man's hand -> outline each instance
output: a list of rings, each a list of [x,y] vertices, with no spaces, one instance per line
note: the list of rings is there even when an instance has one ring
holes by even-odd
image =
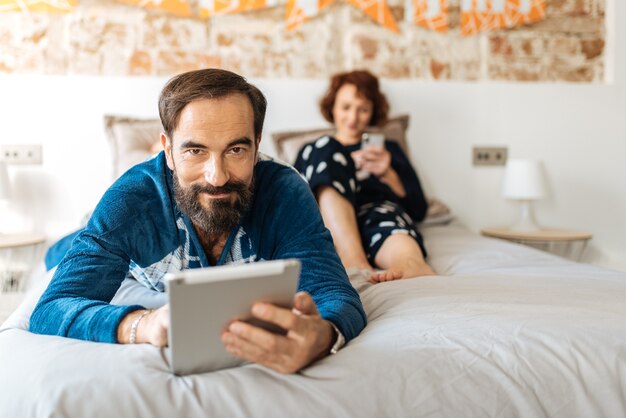
[[[265,366],[282,373],[294,373],[314,361],[328,354],[334,341],[335,333],[330,323],[322,318],[319,314],[315,303],[309,294],[305,292],[299,292],[294,297],[294,308],[290,310],[265,303],[258,303],[252,306],[252,315],[259,319],[279,326],[288,332],[285,336],[272,333],[266,330],[241,321],[233,321],[222,335],[222,340],[227,351],[233,355]]]
[[[141,318],[138,324],[136,332],[136,343],[149,343],[158,347],[163,347],[168,345],[169,314],[169,304],[155,310]],[[139,310],[130,313],[123,318],[118,327],[117,334],[118,342],[128,344],[130,340],[130,334],[132,323],[146,310]]]

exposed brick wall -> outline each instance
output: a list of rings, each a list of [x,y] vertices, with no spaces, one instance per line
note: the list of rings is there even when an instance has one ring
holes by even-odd
[[[0,13],[0,72],[11,73],[128,75],[133,76],[166,76],[195,68],[216,67],[231,69],[251,77],[325,78],[338,71],[356,68],[367,68],[386,78],[411,78],[429,80],[489,80],[602,82],[604,77],[605,25],[605,0],[548,0],[546,20],[532,25],[463,38],[458,28],[460,0],[450,0],[452,30],[446,34],[439,34],[404,22],[404,0],[393,0],[389,3],[400,27],[400,34],[395,34],[373,23],[362,12],[339,0],[320,15],[291,33],[284,30],[284,6],[241,14],[216,17],[208,21],[192,18],[179,18],[156,11],[149,11],[108,0],[82,0],[79,7],[70,14],[38,14]]]

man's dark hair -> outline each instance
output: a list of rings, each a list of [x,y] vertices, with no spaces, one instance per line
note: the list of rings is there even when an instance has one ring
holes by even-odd
[[[215,99],[238,93],[243,94],[250,100],[254,116],[254,131],[255,139],[261,135],[267,105],[267,101],[261,91],[253,85],[248,83],[242,76],[226,70],[211,68],[182,73],[170,79],[162,90],[159,99],[159,113],[163,129],[170,141],[172,140],[172,134],[178,125],[180,113],[190,102],[202,99]]]

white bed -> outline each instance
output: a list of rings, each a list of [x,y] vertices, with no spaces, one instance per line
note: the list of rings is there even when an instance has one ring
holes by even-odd
[[[626,417],[626,274],[568,261],[525,247],[477,236],[458,224],[425,228],[424,233],[433,267],[441,275],[373,285],[366,284],[358,271],[351,274],[369,316],[369,323],[362,333],[337,354],[328,357],[295,375],[281,375],[256,365],[179,378],[171,374],[162,351],[149,345],[124,346],[85,342],[65,338],[34,335],[23,329],[38,286],[0,332],[0,417],[102,417],[131,416],[154,417],[323,417],[515,417]]]

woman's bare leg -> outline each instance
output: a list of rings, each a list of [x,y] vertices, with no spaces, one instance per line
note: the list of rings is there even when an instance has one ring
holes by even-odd
[[[360,268],[373,269],[368,261],[362,245],[355,211],[351,203],[332,187],[328,186],[322,186],[317,191],[317,199],[321,214],[325,225],[330,231],[338,254],[345,268]]]
[[[376,255],[375,259],[376,265],[386,271],[373,274],[369,281],[375,282],[379,282],[419,276],[435,275],[436,274],[432,269],[425,261],[421,249],[415,240],[408,235],[400,234],[396,234],[388,237],[385,241]]]

